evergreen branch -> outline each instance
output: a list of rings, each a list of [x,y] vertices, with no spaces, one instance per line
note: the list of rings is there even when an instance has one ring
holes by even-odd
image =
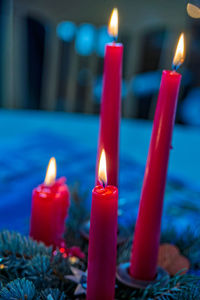
[[[57,289],[45,289],[45,290],[41,292],[40,296],[40,300],[65,300],[66,298],[65,294],[59,290]]]
[[[9,283],[4,287],[1,289],[0,294],[0,300],[33,300],[36,295],[36,291],[34,286],[33,283],[24,278],[22,279],[17,279]]]
[[[38,254],[45,255],[51,255],[52,251],[52,247],[47,247],[42,243],[36,243],[38,242],[32,240],[31,238],[23,236],[16,232],[2,231],[0,234],[0,255],[3,256],[7,256],[14,255],[18,258],[24,257],[26,259],[31,259],[34,255]]]

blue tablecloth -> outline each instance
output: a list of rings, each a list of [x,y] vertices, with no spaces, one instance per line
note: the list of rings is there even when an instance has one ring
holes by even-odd
[[[28,235],[31,204],[31,197],[32,189],[44,180],[47,165],[51,156],[56,156],[58,176],[66,176],[68,184],[72,186],[75,182],[79,182],[81,191],[88,192],[86,204],[88,210],[90,210],[91,196],[91,191],[94,185],[94,179],[98,129],[98,117],[82,115],[71,115],[63,113],[53,113],[22,111],[1,111],[0,112],[0,136],[1,140],[0,161],[0,210],[1,214],[0,223],[0,229],[8,229],[17,230]],[[200,193],[199,170],[200,161],[199,157],[200,147],[199,128],[175,127],[173,143],[174,148],[171,154],[168,179],[164,204],[163,227],[173,226],[180,232],[188,226],[199,227],[200,223]],[[137,214],[140,194],[152,124],[144,121],[127,121],[123,120],[121,134],[120,169],[120,177],[119,222],[130,226],[135,222]]]

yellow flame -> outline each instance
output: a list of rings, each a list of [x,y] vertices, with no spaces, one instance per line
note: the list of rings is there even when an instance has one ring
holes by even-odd
[[[196,19],[200,18],[200,8],[197,6],[193,4],[189,3],[187,5],[187,12],[189,16]]]
[[[185,53],[184,38],[184,33],[181,33],[180,37],[179,38],[177,46],[174,57],[173,61],[173,65],[176,67],[180,66],[184,61],[185,57]]]
[[[104,185],[108,184],[107,183],[107,177],[106,162],[106,157],[104,149],[103,149],[101,153],[99,165],[98,175],[99,181],[101,181],[103,184]]]
[[[114,36],[112,37],[117,37],[118,35],[118,9],[116,8],[114,8],[111,15],[108,27],[108,31],[109,35]]]
[[[54,183],[55,182],[56,174],[56,161],[54,157],[52,157],[49,162],[47,169],[45,180],[46,181],[44,181],[46,185],[50,185]]]

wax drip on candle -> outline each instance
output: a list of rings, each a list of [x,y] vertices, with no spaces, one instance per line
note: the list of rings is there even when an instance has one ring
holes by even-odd
[[[47,186],[50,185],[51,185],[55,182],[56,176],[56,161],[54,157],[52,157],[49,162],[47,169],[46,176],[44,182]]]
[[[184,61],[185,57],[184,42],[184,33],[181,33],[180,37],[179,38],[177,46],[174,57],[173,61],[172,66],[173,71],[176,71]]]
[[[98,174],[99,181],[101,182],[103,187],[105,188],[107,184],[107,176],[106,163],[106,159],[105,150],[103,149],[101,153],[99,165]]]
[[[114,8],[111,14],[109,23],[108,27],[108,31],[109,35],[113,37],[113,42],[115,43],[117,41],[118,33],[118,9],[116,8]]]

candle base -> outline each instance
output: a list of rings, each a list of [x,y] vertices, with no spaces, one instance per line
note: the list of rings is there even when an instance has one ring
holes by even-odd
[[[148,285],[152,284],[151,285],[158,283],[158,282],[163,282],[160,284],[166,285],[169,280],[169,274],[162,268],[158,266],[156,278],[152,281],[146,281],[134,279],[134,278],[130,276],[128,271],[129,269],[130,263],[122,263],[124,264],[120,264],[117,268],[117,272],[116,276],[119,282],[129,287],[139,289],[145,289]]]
[[[121,226],[118,226],[117,243],[117,245],[121,245],[125,243],[128,239],[128,234],[126,234],[125,230],[121,230],[123,229],[119,227]],[[89,240],[90,221],[89,219],[88,221],[84,222],[80,228],[80,232],[84,239]]]

